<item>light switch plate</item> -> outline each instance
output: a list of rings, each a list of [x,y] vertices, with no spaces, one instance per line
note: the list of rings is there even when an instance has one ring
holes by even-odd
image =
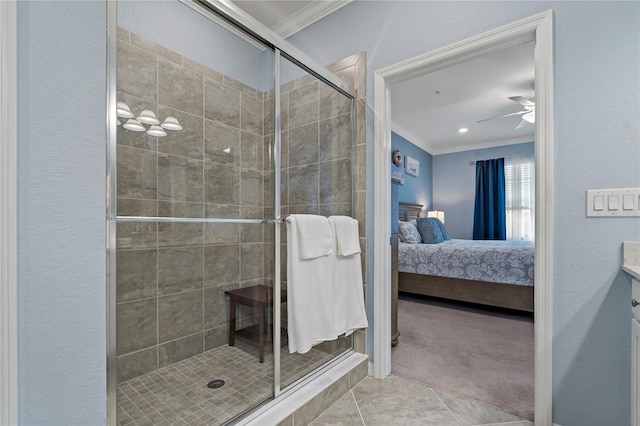
[[[618,189],[612,189],[586,190],[586,211],[587,217],[640,217],[640,188],[622,188]]]
[[[634,199],[634,195],[632,194],[624,194],[623,197],[623,210],[633,210],[635,206]]]

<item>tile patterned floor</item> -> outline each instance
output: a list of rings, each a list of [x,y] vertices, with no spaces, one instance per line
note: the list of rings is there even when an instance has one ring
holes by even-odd
[[[236,347],[223,346],[122,383],[118,387],[117,406],[118,426],[204,425],[219,425],[240,414],[247,409],[269,398],[272,393],[273,373],[273,355],[266,352],[263,364],[258,362],[257,348],[237,338]],[[281,373],[283,388],[333,358],[328,354],[314,349],[304,354],[290,354],[284,347],[281,353]],[[221,379],[226,382],[223,387],[216,389],[209,389],[206,384],[213,379]]]
[[[271,394],[273,356],[265,353],[265,363],[257,363],[257,348],[238,340],[235,347],[223,346],[120,384],[118,388],[118,426],[151,426],[174,425],[186,426],[219,425],[240,414],[247,408],[264,400]],[[534,426],[531,422],[474,401],[457,397],[448,393],[425,386],[415,381],[394,376],[383,379],[365,378],[313,422],[312,426],[333,425],[355,425],[486,426]],[[284,386],[294,382],[304,374],[326,362],[331,356],[315,349],[305,354],[291,354],[283,347],[282,356],[282,379]],[[225,380],[225,385],[218,389],[207,389],[207,382],[218,378]]]
[[[334,425],[354,426],[359,425],[378,425],[391,426],[395,425],[446,426],[486,426],[490,425],[533,426],[531,422],[474,401],[457,397],[448,393],[431,388],[414,381],[394,376],[382,380],[369,377],[363,380],[313,422],[311,426]]]

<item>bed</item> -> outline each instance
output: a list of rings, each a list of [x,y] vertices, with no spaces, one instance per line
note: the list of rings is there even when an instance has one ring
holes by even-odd
[[[530,312],[534,310],[534,289],[533,285],[534,257],[533,242],[483,241],[461,240],[452,239],[439,244],[409,244],[400,242],[393,256],[397,256],[398,272],[398,291],[517,310]],[[405,221],[411,220],[417,217],[422,206],[411,204],[399,203],[399,219]]]

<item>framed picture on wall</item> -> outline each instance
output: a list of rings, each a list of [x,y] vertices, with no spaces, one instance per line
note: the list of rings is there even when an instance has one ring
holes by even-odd
[[[402,166],[403,159],[403,155],[400,150],[395,149],[392,154],[391,177],[392,182],[402,184],[404,184],[404,170]]]
[[[418,177],[419,175],[419,161],[407,155],[405,157],[405,169],[407,174]]]

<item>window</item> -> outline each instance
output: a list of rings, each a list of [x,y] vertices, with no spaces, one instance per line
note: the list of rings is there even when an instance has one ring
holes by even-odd
[[[507,228],[507,240],[534,240],[535,218],[535,214],[534,161],[532,157],[527,157],[516,156],[505,159],[506,212]]]

